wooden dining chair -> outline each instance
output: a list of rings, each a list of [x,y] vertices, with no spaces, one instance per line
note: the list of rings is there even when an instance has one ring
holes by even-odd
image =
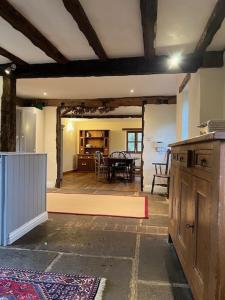
[[[102,178],[106,179],[108,174],[108,169],[109,167],[106,160],[105,161],[104,157],[100,151],[96,151],[95,154],[95,169],[96,179],[99,180]]]
[[[169,196],[169,191],[170,177],[169,166],[171,151],[170,149],[167,150],[166,159],[166,163],[157,163],[159,162],[152,163],[155,167],[155,175],[154,173],[153,178],[152,185],[151,194],[153,194],[155,185],[165,187],[167,188],[167,196]],[[161,183],[163,182],[156,183],[156,178],[164,179],[166,182]]]

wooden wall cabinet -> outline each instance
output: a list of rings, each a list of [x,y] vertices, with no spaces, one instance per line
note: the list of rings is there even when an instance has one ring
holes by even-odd
[[[169,239],[172,240],[192,291],[193,295],[196,300],[225,300],[225,192],[224,188],[225,184],[225,133],[212,133],[200,137],[170,145],[172,149],[171,174],[169,204],[170,202],[169,219]]]
[[[95,171],[95,163],[94,156],[96,151],[100,151],[103,155],[108,156],[109,154],[109,130],[80,130],[79,135],[79,144],[78,165],[78,171],[91,172]]]

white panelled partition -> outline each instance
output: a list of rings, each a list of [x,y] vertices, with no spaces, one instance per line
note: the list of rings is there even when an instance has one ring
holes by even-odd
[[[12,243],[16,240],[41,223],[47,220],[48,216],[46,210],[46,176],[47,156],[46,154],[24,153],[0,153],[0,235],[0,245],[7,245]]]

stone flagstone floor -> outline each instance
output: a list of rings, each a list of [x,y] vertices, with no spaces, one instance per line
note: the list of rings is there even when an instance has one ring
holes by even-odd
[[[163,197],[155,196],[149,196],[149,205],[150,219],[142,220],[127,218],[79,216],[73,215],[49,214],[49,220],[36,228],[8,248],[0,247],[0,265],[10,267],[44,271],[94,275],[107,278],[107,282],[103,300],[193,300],[192,296],[173,246],[167,243],[168,203]]]

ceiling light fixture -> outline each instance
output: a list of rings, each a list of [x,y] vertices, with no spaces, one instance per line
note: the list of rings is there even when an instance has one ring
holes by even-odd
[[[179,67],[182,61],[182,54],[180,53],[174,53],[173,55],[168,58],[168,65],[169,69],[175,69]]]
[[[5,73],[8,75],[10,75],[12,71],[15,71],[16,69],[16,65],[15,64],[11,64],[10,66],[5,69]]]
[[[132,89],[131,88],[130,93],[134,93],[134,89]]]
[[[47,96],[47,92],[43,92],[43,95],[46,96]]]

